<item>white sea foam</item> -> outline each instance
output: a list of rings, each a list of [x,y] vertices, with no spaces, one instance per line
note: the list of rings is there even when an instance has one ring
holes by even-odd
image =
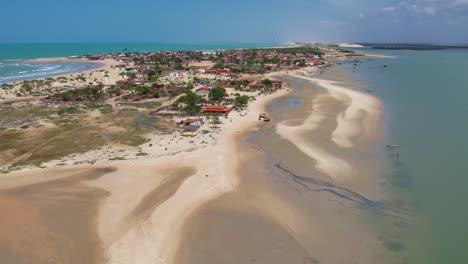
[[[3,70],[7,69],[8,73],[0,73],[0,82],[8,82],[25,80],[32,79],[43,78],[51,76],[55,76],[60,75],[92,69],[93,65],[84,64],[80,63],[30,63],[14,61],[7,62],[3,61],[0,67],[4,68]],[[33,68],[29,70],[25,70],[25,68]]]

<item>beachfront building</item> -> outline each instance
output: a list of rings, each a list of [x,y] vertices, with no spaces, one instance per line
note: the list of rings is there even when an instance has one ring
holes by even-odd
[[[204,125],[204,122],[202,118],[193,118],[195,119],[190,119],[183,121],[180,122],[180,126],[178,127],[182,128],[182,132],[184,133],[191,132],[195,132],[201,127]]]
[[[203,126],[204,122],[202,118],[195,118],[193,119],[189,119],[185,121],[185,126],[194,126],[199,127]]]
[[[232,109],[228,107],[224,106],[214,105],[205,105],[207,106],[203,106],[201,111],[203,112],[201,113],[213,113],[224,114],[228,114]]]

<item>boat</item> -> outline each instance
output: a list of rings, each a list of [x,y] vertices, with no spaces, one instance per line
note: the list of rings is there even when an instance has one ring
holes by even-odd
[[[398,148],[402,146],[395,144],[390,144],[388,145],[387,146],[387,147],[392,148]]]

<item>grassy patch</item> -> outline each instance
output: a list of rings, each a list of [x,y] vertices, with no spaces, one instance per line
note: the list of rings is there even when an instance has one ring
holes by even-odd
[[[107,114],[113,112],[113,109],[111,105],[107,104],[100,104],[90,103],[85,106],[85,109],[90,110],[98,110],[103,114]]]
[[[14,123],[23,123],[32,121],[38,118],[42,118],[47,117],[55,113],[55,112],[47,109],[41,108],[26,108],[24,109],[17,109],[13,110],[7,109],[0,109],[0,124],[7,126]]]
[[[161,104],[160,102],[148,102],[138,103],[130,102],[126,102],[124,103],[119,103],[119,105],[123,106],[127,106],[139,108],[151,109],[156,108],[162,105]]]
[[[123,157],[112,157],[114,158],[110,158],[109,160],[127,160]]]
[[[130,146],[135,146],[133,147],[139,146],[147,142],[147,140],[139,135],[129,132],[125,132],[121,133],[117,133],[111,136],[111,140],[118,143]]]
[[[0,152],[6,151],[11,149],[15,147],[16,145],[21,143],[25,137],[25,133],[20,131],[14,130],[8,129],[10,130],[4,130],[0,131]]]
[[[57,113],[60,115],[65,115],[65,114],[69,115],[73,115],[78,114],[82,112],[78,107],[74,106],[72,106],[62,109],[60,109]]]
[[[72,154],[85,152],[97,149],[110,143],[118,143],[136,147],[148,142],[145,136],[151,133],[162,133],[166,131],[170,131],[173,124],[140,112],[136,109],[125,109],[112,114],[112,106],[104,104],[89,104],[80,108],[76,106],[71,106],[60,110],[60,115],[48,116],[57,112],[44,109],[30,109],[14,111],[8,110],[0,110],[0,123],[5,125],[5,119],[11,120],[15,126],[23,124],[29,120],[34,120],[38,117],[47,117],[46,121],[54,125],[37,128],[30,126],[29,130],[15,129],[0,129],[0,160],[4,165],[13,163],[12,168],[21,166],[32,165],[40,167],[43,163],[53,160],[61,159]],[[88,120],[84,123],[81,115],[71,116],[86,110],[97,109],[104,113],[95,122]],[[144,156],[148,154],[138,151],[137,156]]]
[[[101,136],[97,127],[85,126],[78,122],[67,122],[63,120],[57,120],[57,122],[64,121],[59,126],[36,133],[32,136],[27,136],[24,134],[13,134],[9,135],[10,138],[14,137],[16,140],[11,139],[7,143],[2,136],[1,140],[2,148],[9,150],[9,155],[5,156],[6,160],[11,160],[16,157],[24,155],[24,158],[14,163],[13,166],[34,165],[40,167],[42,163],[67,156],[74,153],[83,153],[87,151],[95,149],[105,144],[105,140]]]

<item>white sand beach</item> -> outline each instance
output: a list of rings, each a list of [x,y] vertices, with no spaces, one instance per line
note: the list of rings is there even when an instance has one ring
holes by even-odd
[[[68,168],[36,169],[16,172],[0,176],[2,191],[8,193],[14,190],[37,184],[43,187],[42,196],[59,181],[68,186],[73,185],[100,190],[107,195],[99,201],[95,219],[90,221],[97,224],[98,240],[102,240],[103,254],[108,263],[171,263],[178,245],[182,225],[190,213],[203,203],[235,188],[238,181],[236,171],[238,163],[237,138],[242,133],[259,125],[258,114],[265,111],[264,106],[272,100],[287,93],[289,89],[283,89],[272,94],[260,97],[250,104],[248,113],[244,115],[234,112],[221,124],[221,133],[215,145],[211,145],[189,152],[180,152],[175,155],[163,155],[159,157],[136,160],[116,161],[91,165],[66,166]],[[102,176],[74,180],[67,180],[77,178],[80,173],[94,175],[96,170],[107,170]],[[51,248],[48,257],[60,258],[53,244],[46,244]],[[56,202],[67,204],[67,200],[57,200]],[[145,149],[151,155],[151,148]],[[92,199],[86,196],[79,199]],[[47,176],[38,178],[38,174]]]

